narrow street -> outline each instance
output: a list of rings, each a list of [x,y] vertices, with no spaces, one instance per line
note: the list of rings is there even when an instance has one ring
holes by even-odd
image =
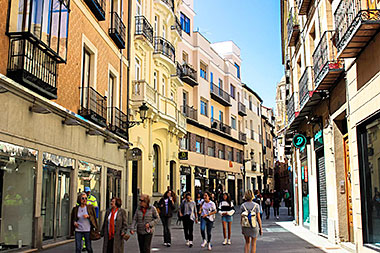
[[[278,222],[273,216],[273,209],[271,209],[272,215],[269,220],[264,219],[263,226],[264,232],[263,236],[258,239],[257,248],[257,252],[261,253],[280,252],[324,252],[324,251],[301,239],[296,235],[291,233],[276,223],[279,222],[290,222],[291,218],[287,216],[287,209],[281,206],[280,211],[280,219]],[[199,230],[199,225],[195,225],[194,230],[194,247],[188,248],[185,244],[182,227],[172,225],[172,246],[169,248],[163,246],[163,239],[162,226],[158,224],[152,244],[152,252],[205,252],[208,250],[200,248],[201,240],[201,236]],[[244,248],[244,240],[241,234],[239,221],[240,215],[235,214],[232,230],[231,246],[222,246],[223,235],[220,217],[218,215],[213,232],[212,243],[214,252],[243,252]],[[73,252],[74,248],[74,243],[70,243],[59,247],[52,248],[43,252],[47,253],[54,253]],[[133,236],[125,245],[125,252],[138,252],[138,246],[136,236]],[[102,252],[102,240],[93,243],[94,253]],[[335,250],[331,252],[342,252],[339,250]]]

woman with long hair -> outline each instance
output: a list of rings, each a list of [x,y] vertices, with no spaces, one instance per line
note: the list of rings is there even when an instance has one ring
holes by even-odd
[[[192,247],[193,245],[193,230],[194,222],[198,223],[197,216],[198,218],[195,202],[191,200],[191,195],[188,191],[185,195],[185,199],[182,202],[180,206],[179,215],[181,218],[183,222],[184,231],[186,243],[187,246]]]
[[[207,244],[208,246],[208,250],[211,251],[212,249],[211,240],[211,236],[213,225],[215,219],[215,215],[217,211],[215,203],[210,199],[211,195],[209,192],[205,192],[203,196],[204,200],[201,207],[201,233],[203,241],[201,245],[202,248],[206,247]],[[205,233],[207,227],[207,241],[206,239],[206,235]]]
[[[160,217],[163,225],[164,243],[165,246],[170,247],[171,245],[171,234],[170,229],[171,223],[171,219],[173,215],[175,208],[175,196],[171,190],[169,190],[165,192],[163,196],[160,200],[158,204],[158,207],[160,211]]]
[[[225,244],[231,245],[231,226],[233,219],[234,210],[234,206],[231,200],[230,195],[226,192],[222,194],[222,199],[219,205],[219,213],[221,214],[222,218],[223,233],[224,237],[223,245],[227,245]],[[227,240],[227,235],[226,231],[228,226],[228,238]]]
[[[256,253],[256,241],[259,234],[261,235],[263,234],[262,229],[262,225],[260,213],[260,209],[258,204],[252,201],[254,196],[251,190],[248,190],[245,194],[245,198],[246,202],[241,205],[241,217],[242,233],[244,236],[245,242],[244,253]],[[251,245],[251,250],[250,248]]]
[[[103,245],[103,253],[119,253],[124,252],[124,237],[127,233],[128,227],[127,215],[125,210],[121,208],[122,202],[120,198],[113,197],[111,201],[111,208],[107,210],[104,218],[103,225],[101,230],[101,234],[104,238]]]

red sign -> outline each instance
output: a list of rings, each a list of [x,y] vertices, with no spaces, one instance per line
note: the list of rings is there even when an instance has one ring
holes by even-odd
[[[233,165],[232,161],[229,161],[229,167],[232,168],[233,166]]]

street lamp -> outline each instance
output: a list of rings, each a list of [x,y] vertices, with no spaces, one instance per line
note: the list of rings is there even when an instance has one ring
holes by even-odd
[[[149,108],[146,104],[145,102],[139,107],[139,111],[141,121],[129,121],[128,119],[127,126],[128,129],[136,125],[139,125],[141,123],[145,123],[143,122],[147,119],[147,115]]]

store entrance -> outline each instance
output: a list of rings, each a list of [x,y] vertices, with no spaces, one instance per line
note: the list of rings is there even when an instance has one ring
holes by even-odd
[[[235,205],[237,204],[236,200],[237,202],[235,191],[236,193],[236,188],[235,179],[228,179],[228,191],[230,195],[232,201],[233,200]]]
[[[110,203],[112,198],[115,197],[120,198],[121,196],[121,171],[115,170],[116,169],[107,168],[107,183],[106,202],[106,208],[109,209],[110,207]]]
[[[133,161],[132,164],[132,185],[133,207],[132,205],[133,211],[132,209],[133,213],[134,214],[137,208],[138,204],[139,193],[138,188],[138,161]]]

